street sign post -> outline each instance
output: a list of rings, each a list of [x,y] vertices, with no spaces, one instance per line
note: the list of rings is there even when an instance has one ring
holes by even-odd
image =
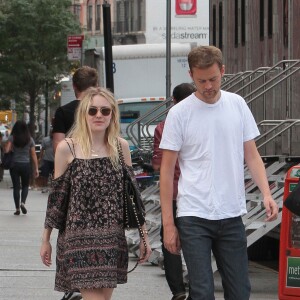
[[[68,40],[67,44],[68,48],[68,60],[74,61],[75,60],[80,60],[81,62],[82,56],[82,43],[84,39],[84,36],[82,35],[70,35],[69,37],[68,35]]]

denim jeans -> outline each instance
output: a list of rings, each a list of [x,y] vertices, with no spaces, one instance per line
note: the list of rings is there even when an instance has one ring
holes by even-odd
[[[13,168],[10,169],[10,174],[13,185],[13,195],[16,209],[20,209],[20,187],[21,189],[21,202],[25,204],[28,193],[29,187],[30,176],[31,168],[30,163],[21,163],[15,162]],[[20,180],[21,182],[21,187],[20,184]]]
[[[162,250],[164,258],[164,266],[166,279],[168,284],[171,291],[174,296],[181,293],[185,293],[185,286],[183,280],[182,264],[182,260],[180,255],[175,255],[171,253],[164,247],[163,242],[163,226],[161,226],[161,230],[160,232],[162,244]],[[175,224],[176,226],[176,201],[173,201],[173,212]]]
[[[190,299],[195,300],[214,300],[214,282],[211,264],[211,252],[214,254],[221,277],[225,300],[248,300],[250,296],[250,290],[251,290],[248,272],[247,242],[246,238],[245,229],[241,217],[231,218],[220,220],[209,220],[197,217],[188,216],[177,218],[177,224],[179,231],[182,249],[187,266],[189,278],[190,292]]]

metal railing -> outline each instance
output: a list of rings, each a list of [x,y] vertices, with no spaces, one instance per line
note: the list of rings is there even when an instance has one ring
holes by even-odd
[[[153,135],[152,137],[149,131],[149,126],[155,122],[159,117],[167,113],[167,112],[170,108],[169,106],[172,102],[172,98],[168,98],[157,105],[151,110],[150,110],[145,114],[141,116],[127,126],[126,131],[126,133],[129,138],[135,147],[142,150],[143,151],[152,151],[153,145]],[[164,111],[157,114],[155,114],[163,106],[167,107]],[[138,129],[137,132],[140,133],[137,137],[135,133],[134,132],[134,127],[138,125]],[[143,122],[145,119],[152,115],[153,113],[154,117],[147,121]],[[144,137],[143,142],[142,144],[141,135]]]
[[[296,73],[300,70],[300,60],[284,60],[271,67],[262,67],[252,71],[240,72],[236,74],[225,74],[223,78],[222,89],[236,93],[241,95],[250,107],[255,103],[259,103],[260,98],[263,103],[262,109],[258,109],[259,113],[263,115],[263,122],[255,114],[253,111],[254,117],[259,121],[258,126],[272,122],[278,126],[264,133],[259,137],[258,141],[264,139],[273,132],[274,137],[268,138],[269,142],[265,141],[260,147],[270,144],[276,138],[298,124],[297,120],[293,119],[289,119],[285,120],[288,108],[284,109],[276,114],[281,116],[280,120],[266,120],[266,117],[273,108],[269,105],[274,99],[274,97],[279,97],[276,93],[284,94],[283,101],[288,101],[288,97],[296,100],[297,93],[290,89],[291,80],[295,81],[299,77],[295,77]],[[126,131],[129,138],[136,147],[143,150],[152,151],[153,145],[153,137],[148,128],[159,118],[168,112],[171,99],[167,99],[153,109],[137,119],[127,127]],[[134,126],[138,126],[139,136],[136,136],[133,129]],[[286,128],[280,130],[279,133],[274,133],[281,126],[286,126]],[[288,147],[290,149],[293,142],[293,139],[288,139],[289,144]],[[163,105],[167,106],[165,110],[157,112]],[[274,90],[275,95],[270,95],[266,93]],[[300,84],[292,83],[296,86],[300,85]],[[279,86],[279,92],[275,90]],[[288,151],[290,155],[293,151]],[[298,153],[297,148],[295,153]],[[147,117],[148,121],[145,121]]]

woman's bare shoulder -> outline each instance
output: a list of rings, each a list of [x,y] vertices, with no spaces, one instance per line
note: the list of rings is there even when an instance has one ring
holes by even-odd
[[[123,149],[125,148],[129,148],[129,146],[128,141],[121,137],[118,138],[118,139]]]

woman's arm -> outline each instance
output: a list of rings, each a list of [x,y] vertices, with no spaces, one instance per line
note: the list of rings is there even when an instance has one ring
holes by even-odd
[[[7,153],[12,150],[12,142],[10,141],[6,141],[6,142],[4,146],[4,153]]]
[[[33,147],[30,147],[30,153],[34,166],[33,174],[35,178],[39,176],[38,163],[37,156],[35,150],[35,146],[31,146]]]
[[[122,151],[126,165],[131,166],[132,166],[131,155],[128,142],[124,139],[123,138],[119,138],[120,144],[121,142]]]
[[[52,232],[52,228],[45,228],[42,237],[42,243],[40,251],[40,254],[43,264],[49,267],[52,263],[51,258],[52,251],[52,247],[50,241],[50,237]]]
[[[68,166],[74,158],[66,141],[66,140],[62,140],[58,145],[56,149],[55,155],[55,159],[54,164],[55,164],[54,171],[54,178],[56,178],[60,176],[64,173]],[[72,145],[72,143],[71,139],[67,139],[70,145]]]

